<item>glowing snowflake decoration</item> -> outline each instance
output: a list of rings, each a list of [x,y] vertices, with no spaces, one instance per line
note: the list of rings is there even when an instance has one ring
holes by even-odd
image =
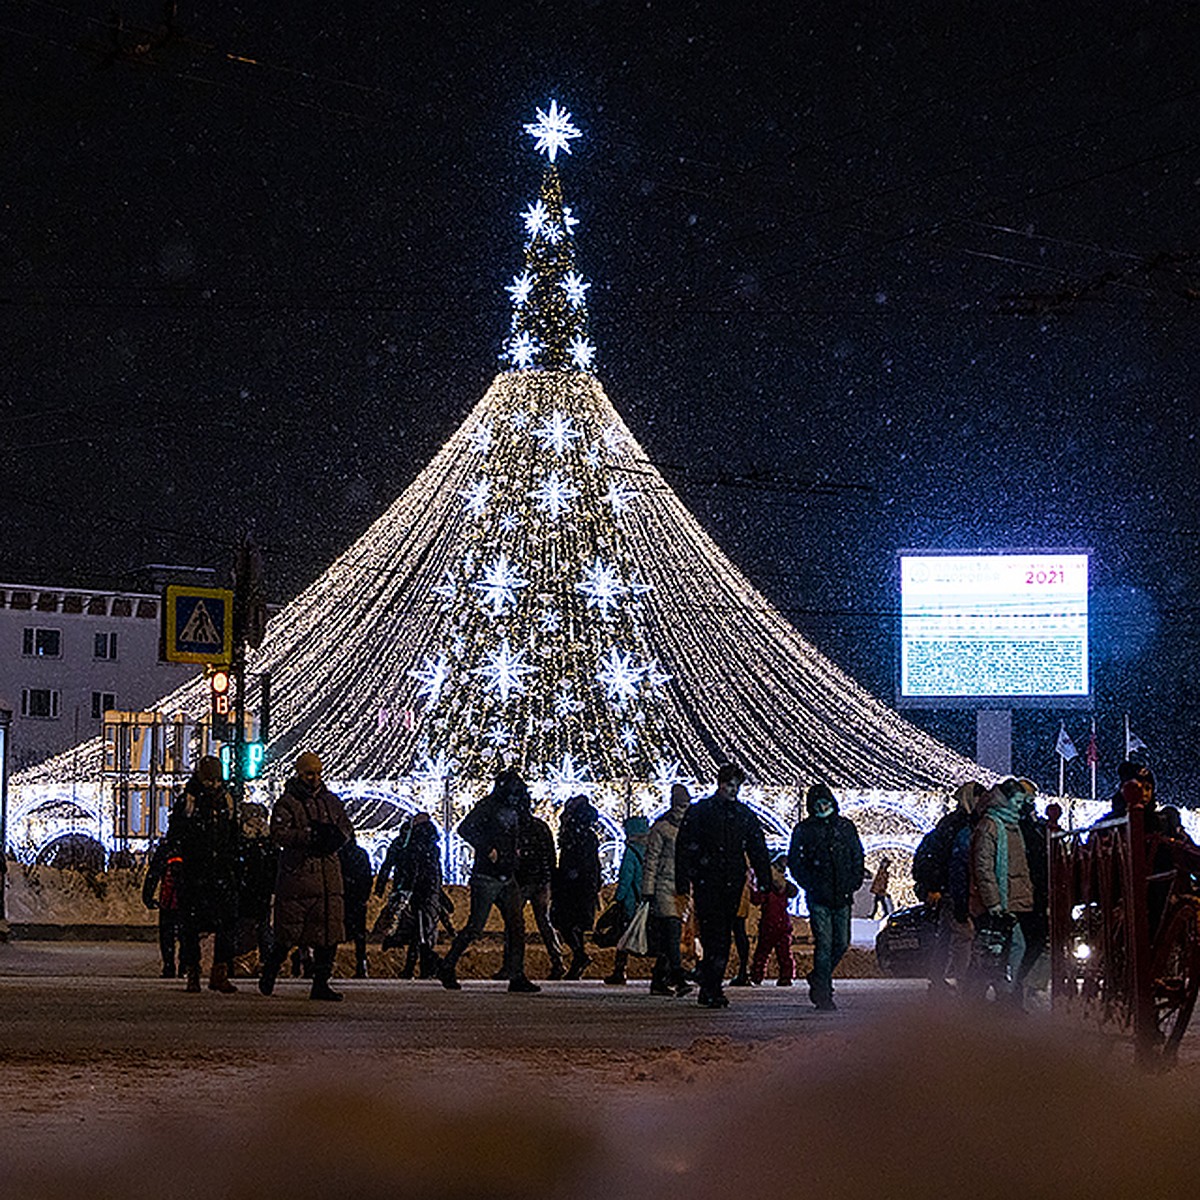
[[[521,431],[525,429],[530,419],[530,414],[525,410],[518,410],[510,416],[510,421],[514,430]]]
[[[444,750],[439,750],[436,756],[431,756],[427,751],[423,756],[421,763],[414,769],[413,774],[416,779],[429,782],[442,781],[452,774],[454,768],[458,765],[456,760],[449,758]]]
[[[618,426],[614,424],[608,426],[604,431],[602,436],[606,447],[610,452],[617,450],[621,445],[627,441],[628,435]]]
[[[593,443],[587,447],[582,456],[585,464],[590,468],[594,469],[598,467],[600,463],[600,452],[598,444]]]
[[[619,516],[623,514],[637,497],[638,493],[619,481],[611,481],[603,499],[611,505],[614,515]]]
[[[607,620],[611,614],[610,611],[618,606],[621,597],[627,593],[628,589],[621,581],[615,569],[605,563],[597,556],[590,567],[584,566],[581,581],[576,584],[576,590],[587,596],[587,608],[598,608],[602,617]]]
[[[567,679],[562,679],[556,687],[554,695],[554,705],[556,714],[560,717],[566,717],[583,710],[585,704],[577,698],[573,683]]]
[[[444,686],[450,675],[450,669],[445,653],[439,653],[436,659],[432,656],[426,655],[423,666],[409,671],[408,675],[419,682],[418,696],[426,699],[431,707],[438,702]]]
[[[526,231],[531,237],[535,237],[543,231],[550,219],[548,210],[543,201],[539,199],[528,207],[521,215]]]
[[[564,233],[561,225],[557,223],[547,221],[542,228],[542,234],[546,241],[553,245],[557,245],[562,240]]]
[[[488,690],[499,694],[502,702],[507,702],[511,694],[525,692],[523,677],[535,672],[536,668],[524,662],[524,652],[519,650],[514,655],[506,637],[499,646],[486,655],[486,665],[475,669],[471,673],[483,677]]]
[[[486,509],[491,490],[491,482],[486,478],[481,478],[469,486],[459,490],[458,494],[463,499],[465,507],[473,516],[478,517],[482,515]]]
[[[629,585],[629,592],[635,597],[640,597],[652,591],[653,586],[641,580],[640,576],[635,574],[630,578]]]
[[[637,746],[637,733],[633,726],[626,724],[621,729],[619,735],[619,740],[621,744],[628,753],[633,753]]]
[[[561,150],[568,154],[572,153],[568,142],[581,136],[580,130],[571,123],[569,110],[559,109],[556,99],[551,99],[548,111],[536,109],[537,120],[524,126],[524,131],[535,138],[535,149],[539,152],[545,152],[550,162],[554,163],[557,152]]]
[[[563,215],[562,219],[563,227],[568,234],[573,234],[575,228],[579,223],[579,219],[573,217],[571,207],[565,205],[562,211]]]
[[[516,606],[516,591],[527,586],[528,581],[520,575],[509,561],[506,554],[502,553],[485,569],[483,580],[471,585],[473,589],[481,593],[480,606],[486,610],[490,607],[490,615],[494,617],[503,615],[509,605]]]
[[[596,347],[585,338],[581,336],[577,336],[571,340],[568,346],[572,363],[577,369],[586,371],[590,369],[596,353]]]
[[[541,631],[551,633],[557,632],[561,628],[562,622],[561,614],[555,609],[547,609],[542,614],[539,620],[539,627]]]
[[[510,339],[508,357],[518,369],[527,369],[532,366],[538,353],[542,348],[541,343],[527,330]]]
[[[556,520],[571,507],[572,501],[579,496],[579,491],[566,479],[560,478],[558,471],[552,471],[537,488],[528,492],[529,497],[536,501],[539,510],[548,514],[552,521]]]
[[[493,429],[490,423],[481,423],[469,434],[469,439],[476,450],[485,455],[492,445],[493,437]]]
[[[511,533],[515,531],[519,528],[519,518],[515,512],[508,511],[499,518],[498,522],[498,526],[501,531],[507,533]]]
[[[547,421],[532,434],[542,445],[543,449],[554,449],[556,456],[560,457],[577,441],[584,435],[573,427],[572,419],[555,410]]]
[[[589,772],[587,765],[576,762],[573,755],[565,752],[558,764],[547,764],[545,772],[551,794],[556,801],[561,801],[578,794],[590,794],[596,787],[588,778]]]
[[[693,776],[687,774],[679,760],[673,759],[660,758],[654,765],[652,771],[652,782],[665,793],[676,783],[681,783],[689,787],[693,786],[696,782]]]
[[[507,745],[513,741],[513,734],[501,723],[496,720],[485,733],[485,740],[492,746],[497,749]]]
[[[620,704],[632,699],[636,696],[645,668],[634,664],[633,655],[613,647],[601,661],[595,679],[604,687],[606,696],[609,700]]]
[[[585,294],[592,284],[586,282],[576,271],[569,271],[559,284],[573,308],[581,308],[585,302]]]
[[[513,276],[513,281],[511,285],[507,285],[505,290],[509,292],[513,305],[518,306],[523,304],[529,299],[534,281],[529,271],[525,270],[521,276]]]
[[[673,677],[669,674],[662,671],[657,658],[652,658],[646,664],[644,670],[644,680],[654,694],[659,694],[665,686]]]
[[[432,593],[448,601],[453,601],[457,593],[457,581],[452,571],[448,567],[444,573],[444,582],[438,585],[434,585],[429,589]]]

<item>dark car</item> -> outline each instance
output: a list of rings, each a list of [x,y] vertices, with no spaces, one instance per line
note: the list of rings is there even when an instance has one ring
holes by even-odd
[[[937,910],[922,904],[896,910],[888,918],[877,934],[875,947],[878,966],[885,976],[900,978],[922,978],[926,976],[928,963],[937,935]]]

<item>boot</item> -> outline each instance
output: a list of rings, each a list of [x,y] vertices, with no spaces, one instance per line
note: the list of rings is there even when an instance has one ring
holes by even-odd
[[[368,963],[366,957],[362,957],[356,960],[355,978],[360,979],[364,979],[368,978]]]
[[[258,988],[261,994],[268,996],[273,994],[278,972],[282,961],[273,954],[263,962],[258,982]]]
[[[310,1000],[339,1001],[343,1000],[343,995],[330,987],[329,980],[331,972],[328,967],[314,968],[313,980],[309,996]]]
[[[188,993],[199,993],[201,989],[200,984],[200,969],[199,964],[189,964],[187,971],[185,990]]]
[[[445,990],[461,990],[461,983],[458,981],[455,964],[448,960],[444,960],[438,973],[441,984]]]
[[[518,974],[511,979],[507,989],[509,993],[522,993],[531,994],[540,993],[541,989],[540,986],[532,982],[523,974]]]
[[[161,978],[172,978],[176,977],[176,967],[174,961],[168,961],[164,960],[161,973]]]
[[[419,974],[421,979],[430,979],[438,977],[441,966],[441,959],[431,948],[423,946],[420,951],[420,970]]]
[[[579,980],[582,976],[584,970],[591,964],[592,960],[586,953],[583,954],[573,955],[570,966],[563,977],[567,980]]]
[[[626,982],[626,976],[625,969],[628,955],[623,951],[617,951],[615,958],[614,968],[612,973],[604,978],[604,985],[623,986]]]
[[[667,973],[665,967],[656,962],[652,974],[649,991],[651,995],[674,996],[674,989],[667,983]]]
[[[552,963],[548,978],[552,981],[562,980],[565,975],[565,967],[561,957],[552,961]]]
[[[219,963],[214,961],[212,965],[207,989],[225,994],[232,994],[238,991],[237,987],[230,981],[228,964],[224,962]]]

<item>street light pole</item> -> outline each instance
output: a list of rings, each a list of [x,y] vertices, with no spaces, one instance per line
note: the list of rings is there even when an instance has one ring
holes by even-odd
[[[8,792],[9,733],[13,714],[11,710],[0,707],[0,941],[7,937],[6,899],[8,850],[7,843]]]

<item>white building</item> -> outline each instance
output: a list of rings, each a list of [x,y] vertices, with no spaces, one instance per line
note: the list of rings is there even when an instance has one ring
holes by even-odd
[[[146,707],[196,674],[198,668],[159,661],[161,597],[155,594],[89,590],[0,583],[0,707],[11,708],[10,769],[16,772],[101,734],[104,712],[109,709],[137,710]]]

